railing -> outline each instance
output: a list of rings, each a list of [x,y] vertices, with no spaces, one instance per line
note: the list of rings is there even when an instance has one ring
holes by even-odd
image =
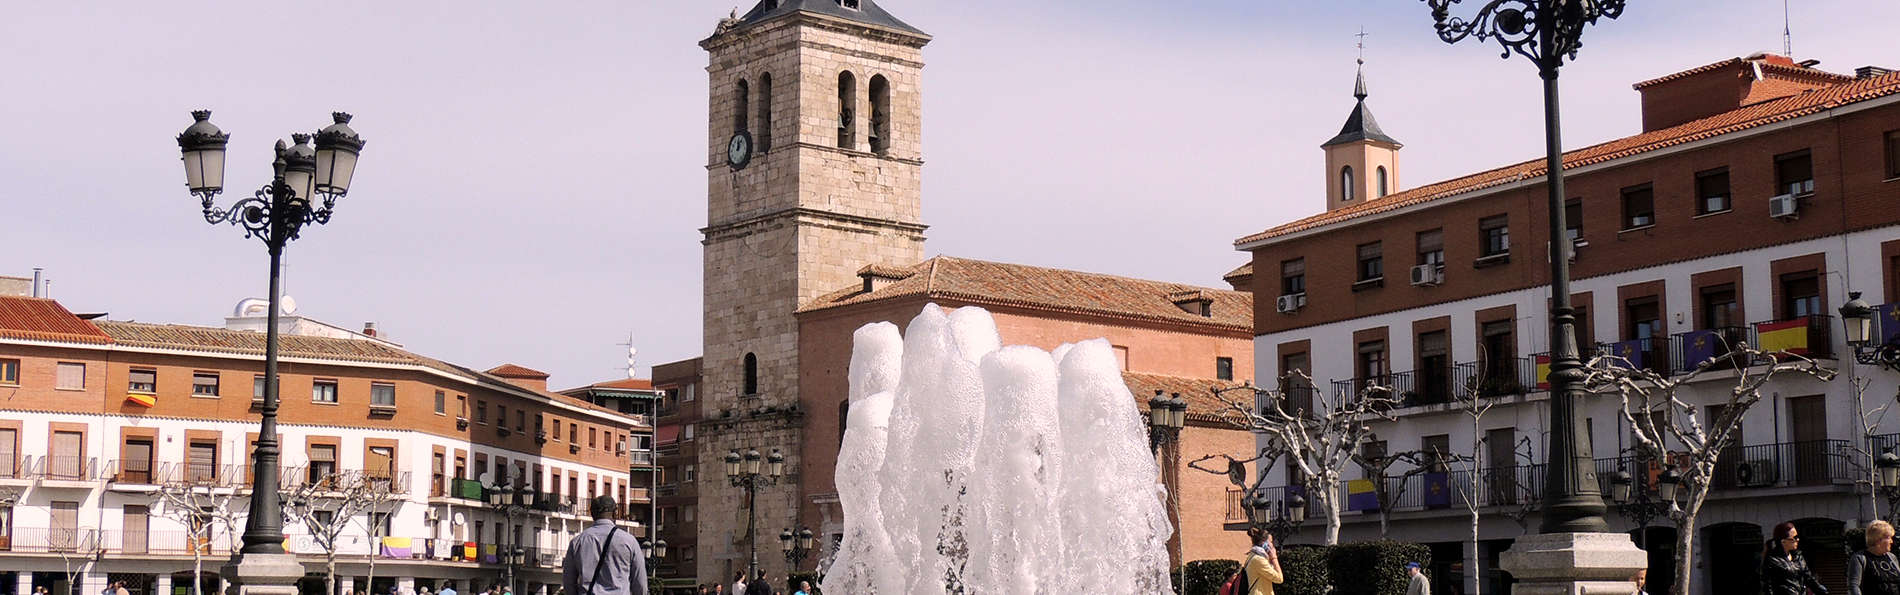
[[[680,486],[677,484],[664,484],[659,486],[657,492],[659,497],[668,497],[678,495]]]
[[[1373,387],[1382,387],[1392,390],[1390,398],[1403,402],[1406,396],[1412,392],[1412,377],[1410,372],[1397,372],[1356,378],[1348,380],[1337,380],[1332,382],[1332,390],[1334,395],[1346,394],[1349,398],[1355,398],[1367,389]]]
[[[151,460],[139,459],[129,459],[127,460],[112,460],[107,463],[105,477],[109,481],[114,483],[131,484],[155,485],[161,481],[162,473],[155,472],[155,467],[162,470],[163,465],[154,465]]]
[[[1285,401],[1282,405],[1289,415],[1296,415],[1296,411],[1314,412],[1314,406],[1316,389],[1305,381],[1289,381],[1283,382],[1280,389]]]
[[[1718,360],[1712,367],[1722,367],[1735,368],[1748,364],[1745,358],[1733,353],[1734,349],[1744,343],[1752,345],[1757,343],[1749,327],[1725,326],[1676,334],[1672,338],[1672,346],[1675,352],[1673,360],[1677,364],[1675,373],[1687,373],[1693,371],[1705,361]]]
[[[646,500],[650,499],[651,495],[649,492],[649,488],[643,487],[628,487],[628,500]]]
[[[0,551],[38,553],[51,553],[89,555],[99,550],[99,530],[90,528],[14,527],[11,538],[0,544]]]
[[[107,553],[166,555],[191,555],[195,548],[200,555],[227,556],[241,546],[236,537],[221,528],[213,527],[210,536],[196,535],[187,531],[131,531],[109,530],[100,532],[100,548]]]
[[[630,463],[637,465],[650,465],[654,463],[655,457],[653,451],[641,450],[632,450],[629,454]]]
[[[479,481],[470,479],[454,478],[451,482],[451,489],[450,493],[452,497],[470,500],[486,501],[485,489]]]
[[[1782,351],[1814,358],[1833,358],[1831,335],[1833,324],[1832,315],[1810,315],[1796,318],[1753,323],[1758,348],[1764,351]]]
[[[1460,392],[1473,389],[1479,397],[1493,397],[1526,394],[1536,382],[1536,368],[1533,358],[1521,357],[1506,359],[1501,369],[1494,369],[1483,362],[1463,362],[1454,365],[1451,375],[1452,390]]]
[[[1830,439],[1740,446],[1731,446],[1718,454],[1710,487],[1715,490],[1725,490],[1799,486],[1850,485],[1865,475],[1864,466],[1856,463],[1861,455],[1849,440]],[[1620,470],[1631,474],[1633,490],[1653,490],[1653,481],[1666,466],[1646,457],[1627,455],[1596,460],[1600,486],[1605,495],[1610,494],[1612,472]],[[1900,438],[1900,434],[1874,436],[1876,451]]]

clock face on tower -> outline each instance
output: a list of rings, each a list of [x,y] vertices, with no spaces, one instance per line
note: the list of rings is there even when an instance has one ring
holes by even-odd
[[[748,131],[740,131],[731,138],[728,144],[727,156],[729,165],[735,169],[743,168],[747,165],[752,153],[752,138]]]

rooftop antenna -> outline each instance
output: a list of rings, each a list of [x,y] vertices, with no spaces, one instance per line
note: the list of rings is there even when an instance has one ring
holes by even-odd
[[[1791,58],[1793,57],[1792,48],[1790,19],[1789,12],[1789,4],[1788,0],[1784,0],[1784,48],[1783,46],[1784,56]]]
[[[630,331],[626,342],[617,345],[627,347],[626,372],[628,378],[636,378],[636,363],[637,349],[634,345],[634,335]]]

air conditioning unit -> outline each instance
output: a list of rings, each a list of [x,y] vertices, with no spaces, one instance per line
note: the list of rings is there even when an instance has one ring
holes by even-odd
[[[1298,310],[1304,303],[1305,294],[1291,294],[1278,296],[1276,303],[1276,310],[1280,313],[1292,313]]]
[[[1778,218],[1793,218],[1798,216],[1798,204],[1795,195],[1790,194],[1776,195],[1770,199],[1770,211],[1771,217]]]
[[[1751,487],[1769,486],[1777,482],[1775,460],[1753,460],[1742,462],[1737,466],[1736,475],[1736,481],[1740,486]]]
[[[1424,264],[1411,267],[1410,272],[1411,284],[1415,286],[1433,286],[1441,284],[1443,280],[1442,270],[1436,264]]]

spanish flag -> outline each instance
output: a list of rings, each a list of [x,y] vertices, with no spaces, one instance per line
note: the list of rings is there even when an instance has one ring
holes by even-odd
[[[1806,316],[1790,320],[1757,324],[1757,334],[1761,350],[1768,352],[1777,352],[1784,351],[1792,354],[1803,355],[1809,353],[1808,334],[1809,319]]]
[[[155,406],[156,402],[156,396],[151,394],[132,393],[127,395],[126,401],[134,403],[147,408]]]
[[[1551,364],[1551,356],[1547,355],[1538,355],[1534,357],[1535,365],[1536,390],[1549,390],[1549,379]]]

